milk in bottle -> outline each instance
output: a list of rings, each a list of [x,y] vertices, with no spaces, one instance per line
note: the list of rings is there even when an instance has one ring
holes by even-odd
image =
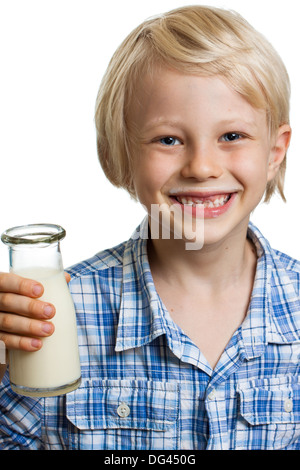
[[[40,282],[44,287],[44,292],[40,300],[51,303],[55,306],[56,314],[51,320],[55,328],[54,333],[50,336],[42,339],[43,345],[40,350],[33,352],[14,350],[9,350],[9,370],[11,386],[18,393],[29,396],[54,396],[70,392],[79,386],[81,376],[77,335],[76,316],[73,302],[65,279],[60,251],[59,242],[65,235],[65,230],[58,226],[46,224],[21,226],[7,230],[1,237],[2,241],[9,246],[10,256],[10,270],[17,274]]]

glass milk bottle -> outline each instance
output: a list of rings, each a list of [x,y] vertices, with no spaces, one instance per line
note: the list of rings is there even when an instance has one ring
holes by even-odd
[[[39,299],[54,304],[57,313],[51,320],[55,327],[55,331],[50,337],[42,338],[43,345],[40,350],[33,352],[14,350],[9,350],[9,370],[11,386],[14,391],[22,395],[38,397],[56,396],[67,393],[78,388],[81,378],[78,345],[76,319],[74,305],[65,279],[60,248],[60,242],[66,235],[65,230],[60,226],[48,224],[37,224],[10,228],[2,234],[1,239],[9,248],[10,271],[24,277],[39,281],[44,287],[44,293]]]

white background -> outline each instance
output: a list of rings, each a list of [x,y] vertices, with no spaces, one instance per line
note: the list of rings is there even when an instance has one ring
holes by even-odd
[[[128,33],[146,18],[186,4],[199,3],[185,0],[154,0],[148,1],[126,0],[0,0],[0,31],[1,79],[0,94],[0,157],[1,161],[0,208],[0,233],[11,226],[40,222],[58,223],[66,229],[68,237],[61,243],[65,267],[90,256],[100,250],[114,245],[128,238],[145,214],[144,210],[122,190],[114,188],[105,178],[97,159],[94,123],[94,105],[100,81],[112,54]],[[300,78],[299,53],[300,35],[298,5],[297,0],[205,0],[205,4],[237,10],[270,40],[283,58],[289,72],[292,84],[292,115],[293,138],[288,157],[286,187],[287,205],[276,197],[269,205],[261,204],[253,214],[252,219],[275,247],[299,259],[300,255],[298,214],[299,210],[299,146],[300,124],[299,96]],[[0,242],[0,270],[8,270],[7,248]]]

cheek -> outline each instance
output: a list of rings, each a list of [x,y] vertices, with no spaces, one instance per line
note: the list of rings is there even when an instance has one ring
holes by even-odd
[[[231,160],[231,171],[235,176],[245,187],[253,185],[257,187],[261,185],[263,186],[267,184],[268,170],[268,162],[267,153],[260,148],[252,149],[252,152],[245,152],[241,154],[234,156]]]
[[[134,166],[134,177],[135,185],[136,189],[142,192],[147,192],[147,191],[152,193],[161,190],[170,177],[171,173],[170,168],[170,164],[166,161],[168,159],[156,158],[146,153],[139,156],[135,161]]]
[[[162,165],[157,165],[149,156],[144,154],[139,156],[135,161],[133,169],[133,176],[136,193],[140,202],[144,205],[148,207],[151,203],[155,203],[155,196],[160,190],[164,184],[165,180],[165,173],[164,169]]]

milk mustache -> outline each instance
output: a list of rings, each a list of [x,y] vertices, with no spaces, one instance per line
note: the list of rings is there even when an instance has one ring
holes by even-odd
[[[56,314],[49,320],[55,325],[54,333],[48,337],[41,338],[43,344],[40,350],[32,352],[17,350],[9,350],[9,371],[11,387],[16,392],[24,396],[43,397],[61,395],[76,389],[80,385],[81,375],[75,310],[71,295],[65,278],[60,250],[59,242],[65,235],[64,229],[59,226],[47,224],[37,224],[11,228],[2,234],[1,239],[9,247],[10,271],[21,276],[40,282],[44,288],[44,294],[38,299],[55,305]]]

